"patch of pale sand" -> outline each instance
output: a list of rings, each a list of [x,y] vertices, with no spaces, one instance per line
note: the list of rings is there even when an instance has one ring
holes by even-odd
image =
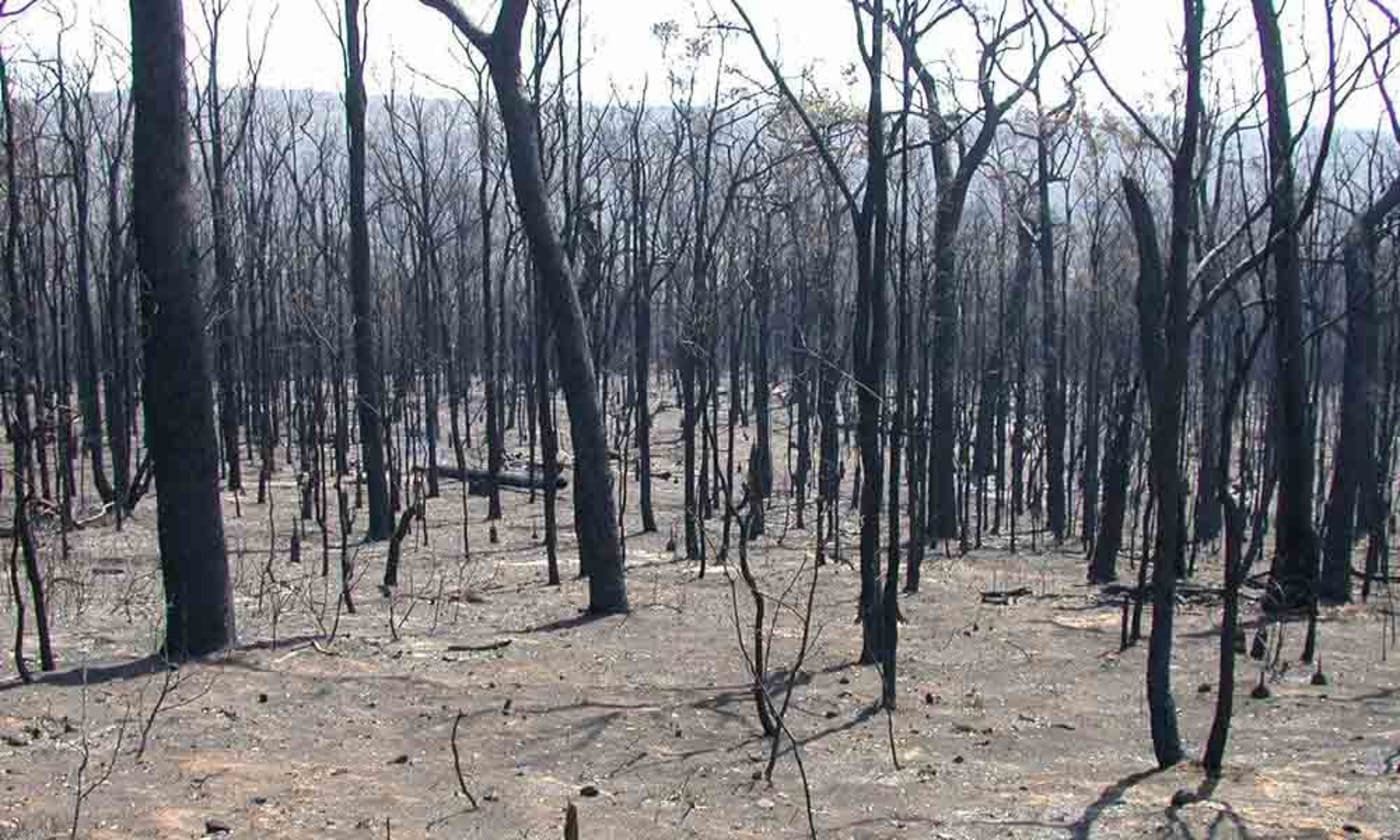
[[[1284,829],[1308,829],[1340,834],[1340,827],[1365,803],[1359,795],[1319,790],[1318,781],[1335,775],[1335,765],[1321,761],[1303,761],[1284,767],[1258,769],[1240,781],[1230,785],[1227,794],[1241,803],[1236,810],[1255,825]]]

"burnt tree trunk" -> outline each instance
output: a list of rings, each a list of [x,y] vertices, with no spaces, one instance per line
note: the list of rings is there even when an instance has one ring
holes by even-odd
[[[166,656],[199,656],[227,647],[235,640],[235,623],[218,488],[218,451],[197,281],[197,255],[191,236],[193,220],[186,108],[184,25],[181,0],[132,0],[132,92],[135,110],[133,142],[134,229],[142,277],[142,311],[145,324],[145,422],[157,490],[158,540],[166,602]]]
[[[1037,240],[1042,296],[1043,421],[1045,426],[1046,508],[1049,530],[1057,542],[1064,538],[1066,523],[1065,438],[1065,397],[1063,392],[1055,276],[1055,252],[1049,188],[1051,178],[1046,120],[1042,114],[1036,138],[1038,227]]]
[[[1346,602],[1351,596],[1351,556],[1359,513],[1365,515],[1369,500],[1365,498],[1366,472],[1374,469],[1374,440],[1378,351],[1376,286],[1374,264],[1378,245],[1376,228],[1400,203],[1400,180],[1395,180],[1376,202],[1356,218],[1346,235],[1343,246],[1343,261],[1346,281],[1347,317],[1340,421],[1324,527],[1326,541],[1318,596],[1331,602]]]
[[[356,403],[362,465],[368,491],[369,513],[366,539],[373,541],[389,539],[394,525],[386,475],[383,426],[384,410],[371,281],[369,232],[366,212],[365,181],[366,154],[365,121],[366,101],[363,74],[361,23],[361,0],[346,0],[344,44],[346,55],[346,111],[349,158],[349,202],[350,252],[349,269],[356,376]]]
[[[589,569],[590,613],[620,613],[628,610],[624,562],[619,535],[605,427],[586,330],[573,275],[552,219],[540,164],[538,129],[534,114],[521,88],[521,35],[528,4],[525,0],[504,0],[491,34],[478,29],[450,0],[420,0],[441,12],[486,57],[505,129],[508,158],[517,204],[553,323],[560,383],[565,393],[574,452],[574,520],[582,567]]]
[[[1308,398],[1303,326],[1302,266],[1299,253],[1298,212],[1292,156],[1294,141],[1290,118],[1286,68],[1278,19],[1272,0],[1251,0],[1260,50],[1268,117],[1268,146],[1271,220],[1269,232],[1275,281],[1273,315],[1277,372],[1279,481],[1276,517],[1276,551],[1271,569],[1272,585],[1265,605],[1278,608],[1302,607],[1314,597],[1318,573],[1318,541],[1313,522],[1314,436]]]

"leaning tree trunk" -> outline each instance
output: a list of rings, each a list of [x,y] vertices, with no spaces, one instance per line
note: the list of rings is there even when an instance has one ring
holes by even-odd
[[[131,0],[134,121],[133,148],[134,227],[138,259],[143,276],[142,309],[145,326],[145,419],[157,490],[158,539],[166,601],[166,656],[198,656],[223,648],[235,641],[235,626],[218,487],[218,450],[198,288],[197,254],[191,235],[194,226],[186,112],[184,25],[181,0]]]
[[[553,322],[560,383],[565,393],[574,453],[574,521],[582,567],[589,570],[590,613],[624,613],[628,608],[624,561],[618,528],[605,426],[585,324],[571,269],[551,217],[541,164],[536,116],[521,88],[521,34],[528,3],[524,0],[503,0],[493,33],[487,34],[470,22],[455,4],[444,0],[421,0],[427,5],[437,9],[486,57],[506,133],[508,158],[517,205]]]
[[[1152,740],[1159,765],[1165,767],[1179,762],[1182,753],[1170,683],[1170,664],[1175,606],[1178,498],[1182,491],[1178,458],[1182,387],[1184,383],[1185,349],[1174,340],[1175,311],[1179,306],[1184,317],[1185,301],[1177,299],[1175,285],[1169,294],[1157,241],[1156,226],[1145,196],[1133,181],[1125,177],[1123,182],[1136,236],[1141,266],[1137,296],[1142,360],[1151,415],[1149,475],[1157,516],[1152,557],[1152,625],[1149,647],[1147,680]]]
[[[1152,741],[1158,765],[1167,768],[1183,758],[1175,704],[1171,689],[1171,667],[1174,616],[1184,492],[1179,463],[1185,382],[1189,362],[1190,336],[1187,314],[1189,303],[1189,251],[1195,204],[1193,199],[1194,167],[1203,108],[1201,91],[1204,0],[1183,0],[1184,24],[1183,46],[1187,75],[1180,144],[1172,158],[1169,247],[1164,268],[1151,208],[1137,183],[1125,176],[1122,180],[1139,256],[1138,306],[1141,355],[1151,411],[1150,481],[1158,512],[1152,571],[1153,610],[1146,679]]]

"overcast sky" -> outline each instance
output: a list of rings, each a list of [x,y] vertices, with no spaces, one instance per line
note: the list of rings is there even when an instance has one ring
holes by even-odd
[[[246,66],[250,43],[256,47],[266,36],[266,55],[261,76],[264,86],[340,90],[343,83],[338,43],[325,14],[341,14],[341,0],[224,0],[229,4],[220,56],[221,74],[228,81],[238,78]],[[678,62],[675,48],[667,59],[651,29],[658,21],[675,20],[685,35],[711,17],[709,0],[582,0],[585,19],[585,86],[588,97],[602,100],[614,89],[631,98],[644,79],[649,79],[653,98],[661,97],[667,70]],[[1093,23],[1107,35],[1097,55],[1116,87],[1131,101],[1166,97],[1176,80],[1174,50],[1180,31],[1180,3],[1165,0],[1062,0],[1056,4],[1081,26]],[[368,86],[381,92],[394,83],[427,93],[433,88],[410,70],[460,85],[469,79],[445,19],[416,0],[369,0]],[[745,0],[745,5],[769,45],[790,73],[810,65],[823,85],[845,88],[840,71],[856,58],[849,0]],[[129,35],[129,0],[44,0],[0,33],[0,46],[11,57],[51,53],[58,26],[57,8],[74,26],[66,37],[66,50],[90,52],[96,27],[124,45]],[[1214,63],[1220,80],[1245,91],[1260,83],[1247,1],[1207,2],[1208,15],[1237,12],[1230,60]],[[1304,65],[1304,55],[1311,55],[1315,72],[1321,72],[1326,47],[1322,0],[1289,0],[1285,30],[1291,67]],[[923,49],[925,59],[965,58],[969,45],[966,32],[941,26]],[[1344,112],[1345,122],[1356,127],[1374,126],[1380,110],[1380,99],[1373,92],[1357,96]],[[752,45],[736,38],[729,46],[727,62],[758,73]],[[215,0],[185,0],[187,26],[196,42],[204,41],[201,5]],[[494,19],[495,3],[488,0],[462,0],[462,6],[486,26]],[[729,0],[713,0],[719,14],[734,18]],[[1305,77],[1298,76],[1294,92],[1306,89]],[[1373,31],[1380,33],[1379,14],[1372,13]],[[853,88],[849,95],[861,102],[864,94]],[[985,5],[1001,6],[1001,0],[983,0]],[[112,73],[126,74],[119,61]],[[1359,38],[1347,41],[1359,49]]]

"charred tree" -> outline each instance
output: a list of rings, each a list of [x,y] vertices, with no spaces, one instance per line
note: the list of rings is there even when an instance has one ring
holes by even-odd
[[[204,347],[202,307],[198,295],[196,254],[191,236],[193,220],[186,108],[184,25],[181,0],[131,0],[132,55],[134,231],[142,276],[142,311],[145,334],[145,423],[157,490],[158,541],[166,601],[165,655],[172,657],[199,656],[227,647],[235,640],[235,624],[218,487],[218,455],[211,388]]]
[[[346,0],[343,42],[346,60],[346,111],[349,166],[349,282],[352,304],[356,386],[356,417],[358,421],[361,460],[368,494],[369,511],[366,539],[376,541],[390,539],[394,527],[393,514],[390,504],[384,445],[385,414],[376,330],[370,260],[370,245],[365,193],[366,150],[365,131],[366,102],[362,51],[364,42],[361,30],[361,0]]]
[[[560,383],[565,393],[574,450],[574,518],[582,567],[589,569],[590,612],[617,613],[628,610],[624,563],[619,535],[605,427],[587,334],[572,271],[551,217],[540,163],[537,119],[521,88],[521,34],[528,3],[523,0],[504,0],[491,33],[476,27],[453,0],[419,0],[445,15],[451,23],[487,60],[505,130],[508,160],[518,208],[553,323]]]
[[[1382,195],[1354,219],[1343,241],[1343,263],[1346,283],[1347,321],[1339,429],[1324,523],[1325,545],[1318,596],[1330,602],[1348,602],[1351,594],[1351,557],[1359,512],[1364,514],[1371,501],[1361,492],[1368,485],[1367,472],[1374,469],[1374,451],[1378,356],[1377,315],[1375,264],[1378,246],[1377,226],[1400,205],[1400,180],[1393,181]]]

